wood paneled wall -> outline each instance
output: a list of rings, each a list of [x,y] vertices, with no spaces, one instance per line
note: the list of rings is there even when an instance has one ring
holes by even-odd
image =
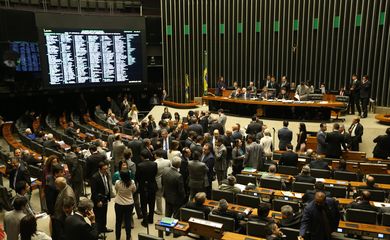
[[[164,87],[173,100],[179,102],[185,102],[185,73],[189,74],[190,82],[190,98],[203,95],[203,83],[202,79],[204,59],[204,51],[207,51],[208,73],[208,85],[213,88],[219,75],[224,76],[228,85],[232,85],[233,81],[238,81],[240,85],[247,86],[250,81],[260,82],[268,74],[274,74],[278,80],[285,74],[291,82],[310,81],[317,87],[324,81],[328,89],[338,89],[342,86],[348,86],[353,73],[359,74],[359,78],[363,75],[369,75],[372,82],[372,96],[377,99],[377,105],[390,106],[390,1],[386,0],[217,0],[161,0],[163,39]]]

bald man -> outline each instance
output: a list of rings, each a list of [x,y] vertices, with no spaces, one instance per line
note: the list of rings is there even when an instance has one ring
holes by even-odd
[[[63,177],[59,177],[55,179],[55,183],[56,187],[59,191],[55,204],[54,213],[54,217],[56,218],[60,218],[63,213],[63,201],[65,197],[70,197],[74,199],[76,201],[74,192],[72,188],[68,185],[65,178]]]
[[[340,218],[340,214],[338,208],[338,203],[335,199],[331,198],[327,198],[324,192],[316,192],[314,198],[305,208],[303,212],[303,216],[301,222],[300,233],[299,240],[307,239],[314,240],[331,240],[331,236],[332,232],[336,231],[339,223]]]

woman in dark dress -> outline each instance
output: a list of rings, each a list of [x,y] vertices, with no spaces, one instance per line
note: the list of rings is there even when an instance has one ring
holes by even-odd
[[[305,152],[306,146],[307,134],[306,125],[304,123],[300,123],[299,127],[299,131],[297,144],[296,149],[297,152]]]

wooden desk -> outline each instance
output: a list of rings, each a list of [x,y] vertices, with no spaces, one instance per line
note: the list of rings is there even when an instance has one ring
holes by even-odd
[[[224,232],[224,233],[221,239],[224,240],[265,240],[264,238],[260,238],[252,236],[245,235],[231,232]]]
[[[390,124],[390,114],[376,114],[375,116],[375,120],[376,119],[381,123],[386,124]]]
[[[246,215],[248,215],[252,210],[252,208],[240,205],[234,204],[229,203],[228,206],[228,210],[231,211]],[[218,201],[210,200],[207,199],[204,204],[206,206],[213,208],[217,207],[219,202]]]
[[[294,176],[290,175],[283,174],[277,173],[275,173],[275,176],[278,176],[285,181],[290,182],[292,182],[294,180]],[[241,174],[249,175],[254,176],[261,178],[262,174],[266,173],[267,172],[262,172],[258,171],[254,172],[250,172],[242,171]]]
[[[313,110],[319,110],[323,113],[322,116],[323,116],[321,120],[329,120],[331,116],[331,110],[337,108],[343,107],[345,103],[332,101],[326,102],[312,101],[292,102],[272,101],[241,99],[213,96],[203,96],[202,99],[204,101],[208,101],[209,109],[214,110],[221,108],[227,110],[227,112],[233,113],[241,115],[246,115],[251,116],[255,114],[262,116],[267,116],[267,112],[264,107],[271,108],[276,108],[270,112],[280,111],[280,108],[310,108]],[[292,117],[291,113],[289,116],[278,116],[281,118]],[[279,117],[277,116],[271,116],[274,117]]]
[[[85,115],[83,116],[86,123],[94,128],[99,130],[108,134],[113,134],[113,131],[111,130],[112,129],[106,128],[95,122],[91,120],[89,116]],[[124,139],[129,140],[129,141],[133,139],[132,136],[126,134],[120,133],[121,137]]]

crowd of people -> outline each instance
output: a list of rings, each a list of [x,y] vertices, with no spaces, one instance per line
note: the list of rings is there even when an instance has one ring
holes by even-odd
[[[286,76],[282,76],[280,82],[277,82],[275,75],[267,75],[265,79],[257,84],[253,81],[249,82],[249,86],[239,86],[238,82],[233,83],[232,91],[229,98],[249,99],[253,98],[266,100],[270,99],[291,100],[308,100],[310,94],[318,93],[319,94],[325,94],[330,91],[325,88],[325,83],[321,83],[317,90],[312,83],[303,81],[296,85],[295,82],[289,82]],[[355,114],[355,107],[358,112],[358,116],[362,118],[367,118],[368,114],[368,107],[371,96],[371,83],[368,76],[364,75],[360,81],[357,75],[353,73],[351,82],[348,89],[344,86],[340,87],[340,89],[333,91],[335,95],[344,96],[349,96],[348,111],[349,114]],[[228,88],[222,75],[217,81],[215,93],[216,96],[221,96],[224,90],[228,89]]]
[[[154,223],[154,214],[178,218],[180,208],[184,206],[197,210],[204,211],[206,216],[210,213],[236,218],[238,226],[243,217],[228,211],[226,200],[222,199],[215,210],[202,206],[206,198],[210,198],[214,180],[217,184],[219,189],[236,193],[241,192],[236,186],[235,176],[245,168],[264,170],[267,165],[268,172],[261,178],[277,178],[276,174],[277,164],[271,159],[275,148],[269,128],[257,116],[253,116],[251,121],[244,129],[238,122],[230,128],[226,125],[227,117],[221,108],[216,116],[207,111],[189,111],[186,117],[182,117],[177,113],[171,114],[166,107],[158,123],[151,114],[144,120],[138,123],[136,106],[132,105],[124,118],[115,123],[112,134],[108,136],[107,142],[98,139],[91,141],[88,149],[82,149],[76,145],[64,153],[64,157],[52,155],[42,162],[43,170],[42,189],[45,209],[51,218],[51,239],[91,239],[104,238],[105,234],[115,231],[107,228],[107,215],[109,203],[113,198],[116,218],[115,233],[116,239],[121,239],[121,230],[123,221],[127,239],[131,239],[131,229],[134,225],[133,208],[144,227]],[[314,151],[306,147],[307,130],[304,123],[300,123],[295,152],[292,141],[293,132],[288,128],[289,122],[284,120],[282,128],[277,131],[279,142],[278,149],[284,151],[278,164],[288,166],[298,166],[298,152],[304,152],[309,157],[295,181],[315,183],[315,178],[310,176],[310,169],[329,169],[327,162],[323,161],[323,156],[340,159],[342,150],[359,150],[359,144],[362,140],[363,128],[357,117],[347,131],[343,125],[335,123],[331,132],[327,132],[327,125],[322,122],[317,136],[318,146]],[[324,193],[318,182],[315,191],[304,197],[308,204],[301,215],[297,215],[287,206],[282,209],[282,222],[268,218],[269,206],[260,203],[256,220],[268,222],[269,239],[280,239],[280,224],[296,224],[304,237],[309,230],[312,234],[311,239],[328,239],[330,233],[336,229],[339,217],[337,202]],[[13,203],[12,217],[5,218],[5,229],[10,239],[17,239],[19,232],[23,239],[36,239],[22,236],[37,236],[41,234],[30,216],[36,214],[29,201],[31,182],[28,170],[28,165],[40,162],[17,148],[11,161],[13,169],[10,174],[10,187],[18,193]],[[388,146],[390,135],[388,128],[385,136],[380,136],[373,140],[377,143],[373,156],[386,158],[390,156]],[[124,139],[121,133],[120,122],[131,121],[131,133]],[[54,141],[52,135],[46,134],[44,145],[58,149],[58,145],[48,143]],[[369,201],[369,194],[363,192],[355,202]],[[30,129],[24,133],[34,141],[39,139]],[[15,221],[24,224],[29,224],[30,228],[16,229]],[[65,129],[70,135],[75,136],[80,130]],[[84,188],[85,181],[90,187],[90,198]],[[107,114],[98,108],[96,114]],[[368,178],[367,185],[375,180]],[[68,124],[69,128],[74,128],[74,124]],[[89,218],[90,224],[85,221],[85,217]],[[165,208],[161,205],[165,198]]]

